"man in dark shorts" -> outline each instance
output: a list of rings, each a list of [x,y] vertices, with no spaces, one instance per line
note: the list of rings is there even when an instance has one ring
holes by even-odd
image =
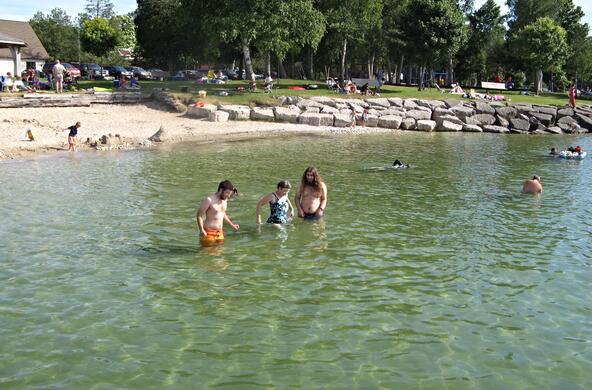
[[[299,217],[308,220],[317,220],[323,217],[327,201],[327,188],[316,168],[312,167],[308,167],[303,174],[302,180],[297,189],[295,197],[295,204],[297,208]]]
[[[66,129],[67,130],[69,130],[68,140],[68,144],[69,146],[68,150],[75,153],[76,149],[77,137],[78,129],[81,125],[81,123],[80,122],[76,122],[76,124]]]

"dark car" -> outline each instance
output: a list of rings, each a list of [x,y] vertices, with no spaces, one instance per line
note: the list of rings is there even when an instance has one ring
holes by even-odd
[[[80,78],[81,73],[80,70],[69,63],[62,63],[62,64],[66,70],[66,78],[76,79]],[[50,63],[45,63],[42,69],[42,72],[46,77],[51,74],[53,67],[56,63],[57,62],[48,62]]]
[[[168,73],[160,69],[155,68],[151,68],[147,71],[151,73],[153,79],[162,81],[166,78]]]
[[[109,75],[118,78],[124,77],[125,78],[130,78],[134,75],[133,74],[132,72],[125,69],[124,67],[120,66],[105,66],[104,69],[106,69],[109,73]]]
[[[141,80],[151,80],[153,77],[151,73],[140,67],[134,66],[128,66],[130,67],[125,67],[125,69],[132,72],[134,77]]]
[[[102,68],[98,64],[92,63],[82,63],[79,67],[82,77],[93,78],[103,78],[109,75],[108,69]]]
[[[203,75],[202,74],[202,73],[196,70],[183,70],[179,71],[174,75],[168,78],[171,80],[194,80],[201,79]]]

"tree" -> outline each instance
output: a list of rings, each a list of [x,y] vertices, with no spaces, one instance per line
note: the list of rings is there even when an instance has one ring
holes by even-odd
[[[109,19],[114,16],[113,3],[109,0],[87,0],[86,3],[85,10],[91,17],[98,18],[102,18]]]
[[[113,50],[116,46],[118,38],[117,32],[114,28],[110,26],[109,21],[103,18],[93,18],[95,19],[85,20],[82,25],[82,29],[80,36],[82,47],[87,51],[99,57],[106,55],[109,51]]]
[[[70,60],[77,58],[78,50],[78,37],[77,30],[69,16],[62,9],[56,8],[46,15],[41,12],[37,12],[29,22],[31,26],[37,35],[52,59]]]
[[[528,25],[517,33],[516,39],[527,62],[536,73],[536,91],[537,95],[542,91],[543,71],[549,71],[557,69],[565,63],[566,56],[568,49],[566,38],[567,34],[566,31],[549,17],[543,17],[538,19],[533,23]]]
[[[110,25],[115,29],[118,37],[117,46],[125,48],[130,48],[134,49],[137,44],[135,28],[135,24],[133,14],[129,13],[131,14],[113,16],[109,21]]]

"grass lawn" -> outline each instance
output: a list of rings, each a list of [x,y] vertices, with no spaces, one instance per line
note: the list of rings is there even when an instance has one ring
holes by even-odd
[[[305,97],[320,96],[325,96],[356,99],[365,97],[358,95],[339,95],[329,91],[323,81],[314,82],[303,80],[297,80],[281,79],[274,82],[273,92],[269,94],[263,93],[263,82],[259,80],[257,92],[239,91],[236,87],[246,87],[247,83],[243,81],[230,81],[224,84],[198,84],[193,81],[141,81],[142,91],[148,92],[155,88],[167,88],[177,96],[182,102],[189,103],[198,100],[198,90],[205,90],[207,94],[203,101],[214,104],[240,104],[252,106],[271,106],[276,104],[276,97],[284,95]],[[429,99],[439,99],[458,98],[458,95],[443,94],[432,88],[420,91],[415,87],[384,85],[381,89],[381,97],[391,97]],[[538,96],[525,96],[513,91],[504,91],[503,95],[513,103],[524,103],[561,106],[566,106],[568,102],[567,93],[549,93]],[[92,81],[83,80],[78,83],[81,88],[94,88],[99,91],[116,91],[111,81],[96,80]],[[301,91],[288,89],[288,86],[305,86],[309,84],[318,84],[318,89]],[[219,96],[220,91],[227,91],[229,96]],[[0,96],[12,96],[7,93],[2,93]],[[585,97],[578,100],[589,102]]]

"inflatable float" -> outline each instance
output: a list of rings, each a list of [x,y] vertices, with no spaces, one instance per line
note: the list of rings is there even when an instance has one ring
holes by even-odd
[[[587,154],[587,152],[579,152],[581,153],[575,152],[565,151],[561,151],[558,155],[559,158],[577,160],[582,160],[586,158]]]

